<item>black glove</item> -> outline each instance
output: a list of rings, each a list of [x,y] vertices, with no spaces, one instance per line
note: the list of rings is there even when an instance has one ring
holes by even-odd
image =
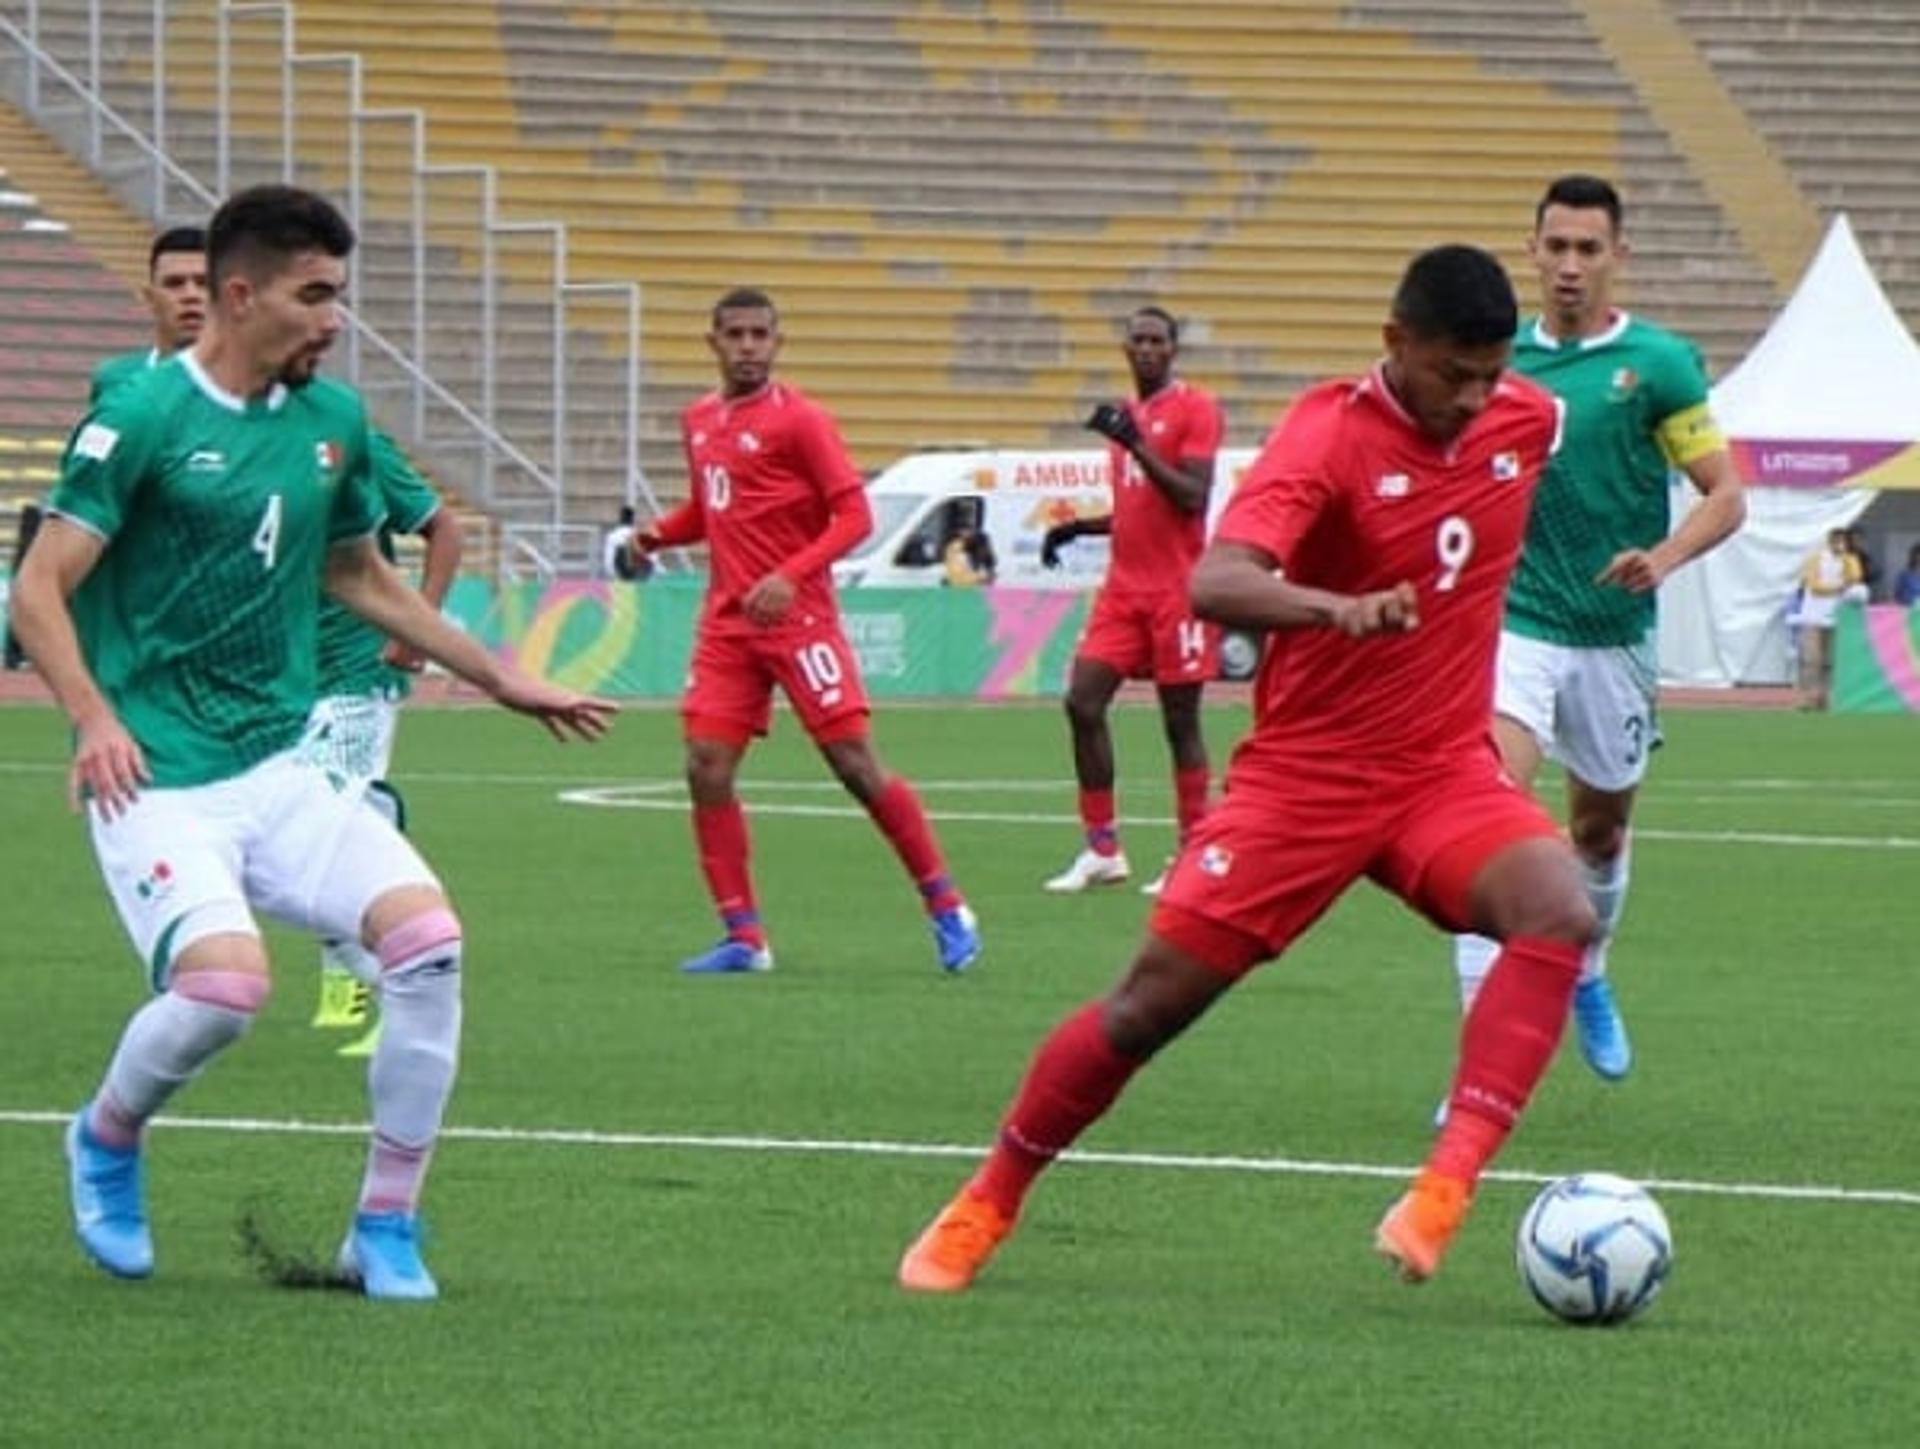
[[[1132,449],[1139,441],[1138,427],[1131,413],[1124,407],[1110,403],[1102,403],[1095,408],[1084,424],[1087,429],[1100,433],[1126,449]]]
[[[1065,545],[1081,536],[1081,525],[1076,519],[1050,527],[1043,536],[1040,552],[1040,560],[1044,568],[1052,569],[1059,567],[1059,551]]]

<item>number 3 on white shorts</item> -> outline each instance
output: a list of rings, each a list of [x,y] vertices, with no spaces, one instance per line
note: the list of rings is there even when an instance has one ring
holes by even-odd
[[[1460,515],[1449,515],[1440,522],[1435,538],[1436,550],[1441,569],[1435,588],[1441,592],[1451,591],[1457,584],[1462,571],[1472,556],[1475,544],[1474,535],[1469,521]]]

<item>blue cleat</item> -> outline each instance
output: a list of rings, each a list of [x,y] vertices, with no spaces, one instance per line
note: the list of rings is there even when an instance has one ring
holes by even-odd
[[[980,955],[981,939],[974,911],[963,904],[952,909],[932,915],[930,920],[941,968],[950,973],[958,973],[967,969]]]
[[[732,974],[770,971],[774,964],[770,948],[728,937],[707,951],[683,961],[679,969],[686,974]]]
[[[90,1258],[107,1272],[125,1279],[142,1279],[152,1275],[155,1254],[145,1211],[142,1154],[138,1149],[116,1150],[97,1142],[86,1126],[87,1108],[83,1107],[70,1123],[65,1138],[72,1212],[77,1239]]]
[[[419,1226],[417,1217],[401,1213],[357,1213],[340,1254],[340,1271],[360,1284],[366,1298],[393,1301],[431,1301],[438,1297],[438,1286],[419,1257]]]
[[[1582,1054],[1593,1071],[1607,1081],[1619,1081],[1629,1073],[1633,1060],[1631,1046],[1608,981],[1603,976],[1579,983],[1575,993],[1573,1010]]]

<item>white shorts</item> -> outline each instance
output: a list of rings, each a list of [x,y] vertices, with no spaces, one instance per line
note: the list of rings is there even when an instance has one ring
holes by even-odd
[[[325,937],[358,939],[366,912],[378,897],[400,886],[440,887],[434,873],[382,813],[367,803],[362,789],[338,782],[288,751],[271,757],[240,776],[198,787],[145,790],[129,810],[110,822],[89,811],[92,842],[110,894],[156,991],[164,989],[173,962],[192,941],[221,932],[257,930],[250,909]]]
[[[1651,638],[1636,646],[1572,647],[1503,631],[1499,645],[1494,711],[1525,726],[1548,757],[1556,760],[1581,782],[1604,791],[1623,791],[1638,785],[1645,776],[1649,754],[1659,743],[1655,711],[1657,668]]]
[[[304,760],[359,785],[386,778],[390,765],[400,705],[397,698],[383,692],[330,696],[316,702],[296,752]]]

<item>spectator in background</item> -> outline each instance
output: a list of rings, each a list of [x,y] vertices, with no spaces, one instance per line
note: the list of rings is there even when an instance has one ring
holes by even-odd
[[[632,579],[635,575],[629,555],[629,545],[636,528],[636,511],[632,505],[624,505],[620,508],[616,524],[604,536],[601,560],[601,576],[607,578]]]
[[[1824,546],[1808,558],[1801,572],[1801,596],[1797,613],[1799,652],[1799,679],[1803,709],[1825,710],[1829,699],[1832,663],[1832,634],[1838,607],[1849,591],[1861,585],[1859,559],[1849,546],[1848,529],[1830,529]]]
[[[948,539],[942,551],[945,584],[954,587],[972,587],[992,584],[995,580],[997,560],[990,538],[982,531],[963,522]]]
[[[1911,608],[1920,602],[1920,544],[1916,544],[1910,549],[1906,566],[1896,575],[1892,597],[1894,603]]]
[[[1858,566],[1857,597],[1860,602],[1867,602],[1879,597],[1881,593],[1882,568],[1867,546],[1863,530],[1850,526],[1845,530],[1847,546]]]

